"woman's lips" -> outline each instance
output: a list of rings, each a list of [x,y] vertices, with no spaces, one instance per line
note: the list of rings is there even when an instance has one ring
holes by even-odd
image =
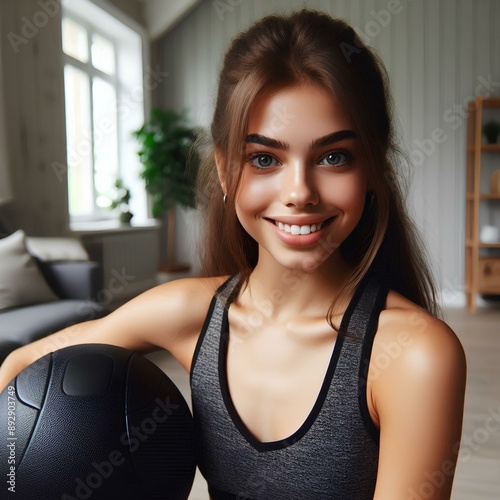
[[[319,241],[323,235],[327,226],[337,217],[334,216],[319,222],[315,222],[308,224],[294,224],[289,220],[285,222],[273,219],[267,219],[272,225],[273,229],[280,240],[289,245],[294,246],[300,246],[300,247],[313,245]]]

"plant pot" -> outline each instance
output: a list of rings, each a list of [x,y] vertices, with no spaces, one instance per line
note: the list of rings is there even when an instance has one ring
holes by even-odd
[[[500,122],[495,121],[491,121],[484,124],[482,128],[482,132],[488,144],[496,144],[500,131]]]
[[[496,144],[497,142],[498,136],[498,132],[496,133],[485,134],[485,137],[487,144]]]
[[[119,217],[120,223],[125,224],[129,224],[133,216],[134,215],[130,212],[122,212]]]

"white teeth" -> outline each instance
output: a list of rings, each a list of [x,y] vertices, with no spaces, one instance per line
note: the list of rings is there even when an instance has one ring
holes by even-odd
[[[285,224],[276,220],[275,223],[279,229],[291,234],[296,235],[306,235],[320,230],[324,222],[308,225],[301,225],[303,226]]]

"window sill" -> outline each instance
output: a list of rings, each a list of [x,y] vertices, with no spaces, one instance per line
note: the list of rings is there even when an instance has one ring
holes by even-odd
[[[124,224],[115,219],[111,220],[84,222],[70,222],[70,231],[75,235],[101,234],[106,233],[112,234],[145,231],[149,231],[153,229],[158,229],[161,225],[159,221],[155,219],[149,219],[136,223]]]

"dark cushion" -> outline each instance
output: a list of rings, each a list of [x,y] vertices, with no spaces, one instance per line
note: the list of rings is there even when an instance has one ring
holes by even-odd
[[[102,317],[109,311],[102,305],[90,300],[59,300],[54,302],[40,303],[25,307],[2,311],[0,318],[0,344],[7,341],[24,344],[32,342],[64,328],[70,325]],[[60,348],[65,346],[56,346]]]
[[[65,299],[97,299],[102,288],[103,278],[102,268],[97,262],[91,261],[79,261],[45,262],[35,259],[37,262],[47,282],[59,297]]]

